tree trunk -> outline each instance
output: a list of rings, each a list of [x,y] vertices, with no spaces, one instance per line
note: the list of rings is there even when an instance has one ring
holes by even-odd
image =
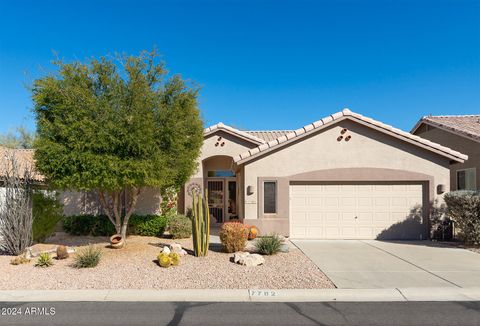
[[[115,225],[116,233],[121,235],[123,239],[124,243],[126,243],[126,237],[129,219],[131,216],[135,208],[140,192],[140,188],[132,187],[131,199],[127,209],[124,211],[122,203],[122,193],[128,194],[127,193],[126,189],[120,191],[116,191],[107,193],[102,191],[98,191],[101,203],[104,208],[107,215],[112,224]]]
[[[128,225],[129,219],[131,216],[133,212],[137,202],[140,192],[140,188],[138,188],[132,187],[132,192],[130,204],[125,216],[124,215],[123,223],[121,229],[121,235],[124,240],[125,245],[126,243],[126,236]]]

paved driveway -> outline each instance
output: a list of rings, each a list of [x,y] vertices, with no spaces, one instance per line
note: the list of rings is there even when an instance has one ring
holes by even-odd
[[[302,250],[335,284],[339,288],[377,288],[422,287],[467,287],[480,286],[480,254],[459,248],[439,246],[429,241],[421,241],[387,242],[371,240],[293,240],[294,244]]]

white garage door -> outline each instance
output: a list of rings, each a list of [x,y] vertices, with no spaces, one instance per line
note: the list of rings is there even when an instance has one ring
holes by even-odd
[[[292,238],[306,239],[420,239],[424,234],[425,227],[422,222],[421,214],[422,196],[422,185],[418,184],[327,184],[322,185],[314,184],[308,185],[290,185],[290,234]]]

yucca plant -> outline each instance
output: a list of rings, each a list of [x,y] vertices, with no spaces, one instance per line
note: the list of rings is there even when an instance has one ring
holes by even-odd
[[[208,198],[208,194],[209,193],[205,192],[205,197],[195,194],[193,195],[192,222],[193,243],[194,253],[196,257],[204,256],[208,255],[209,244],[210,228],[210,217],[208,205],[206,198]]]
[[[40,253],[35,265],[37,267],[43,267],[41,268],[49,267],[53,265],[53,261],[51,255],[48,253]]]
[[[92,245],[89,245],[89,246],[85,248],[80,250],[76,255],[75,257],[73,266],[76,268],[92,268],[97,266],[101,258],[102,254],[102,253],[101,249],[96,247]]]

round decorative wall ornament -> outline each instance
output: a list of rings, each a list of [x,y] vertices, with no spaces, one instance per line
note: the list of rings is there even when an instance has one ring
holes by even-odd
[[[187,194],[192,197],[193,197],[194,194],[198,195],[201,194],[201,186],[197,183],[194,182],[194,183],[189,184],[187,188]]]

